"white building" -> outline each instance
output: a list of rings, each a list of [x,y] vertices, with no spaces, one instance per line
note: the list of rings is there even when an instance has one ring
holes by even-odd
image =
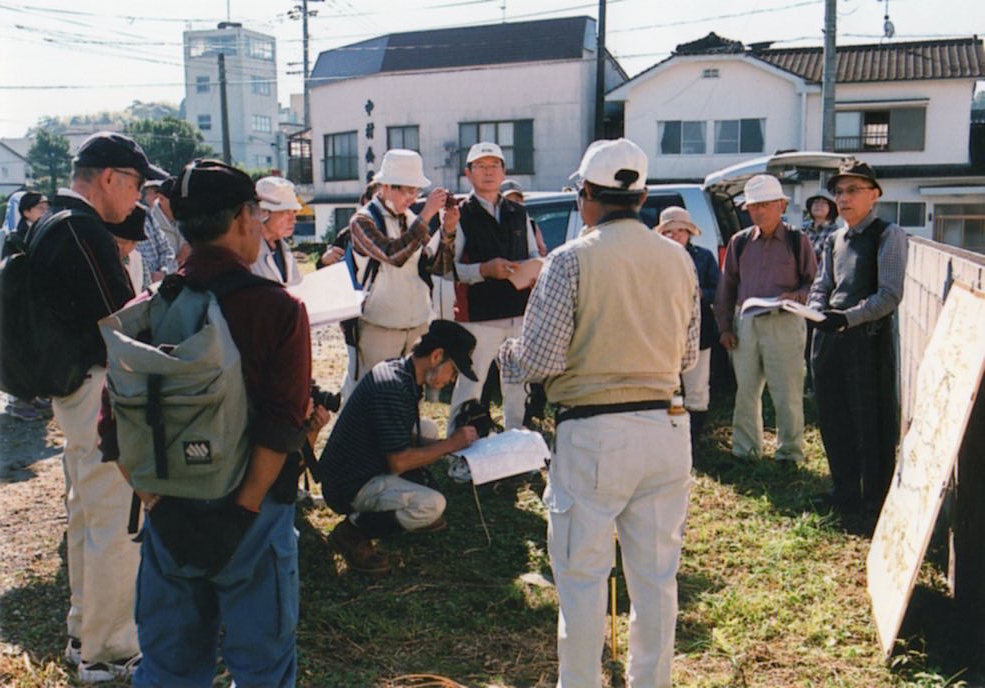
[[[836,151],[861,158],[875,167],[885,192],[879,214],[898,222],[911,233],[978,250],[985,250],[985,168],[972,150],[985,144],[971,121],[972,99],[978,79],[985,77],[985,51],[978,37],[963,39],[842,46],[837,49],[836,121]],[[763,45],[749,47],[711,34],[700,40],[682,45],[668,58],[607,93],[607,101],[624,103],[625,135],[640,144],[650,157],[649,181],[698,180],[710,172],[775,150],[821,150],[823,50],[819,47],[773,49]],[[791,188],[793,203],[788,218],[799,221],[800,204],[818,187],[817,178]]]
[[[0,195],[8,196],[12,193],[21,189],[27,184],[30,174],[30,167],[27,162],[27,154],[32,142],[28,137],[0,139]]]
[[[267,169],[279,165],[278,135],[279,109],[277,98],[276,50],[274,37],[243,28],[239,23],[221,22],[215,30],[186,31],[183,35],[185,68],[185,118],[202,132],[205,142],[221,155],[223,148],[221,102],[218,56],[224,54],[230,150],[232,161],[247,168]]]
[[[465,151],[479,139],[499,142],[507,159],[507,174],[528,189],[557,190],[567,183],[594,131],[594,110],[596,25],[589,16],[557,19],[391,34],[321,53],[310,76],[311,146],[317,233],[344,225],[366,183],[389,148],[410,148],[422,153],[426,174],[434,184],[462,192],[469,188],[463,173]],[[607,55],[606,86],[612,88],[626,79],[626,75],[612,57]]]

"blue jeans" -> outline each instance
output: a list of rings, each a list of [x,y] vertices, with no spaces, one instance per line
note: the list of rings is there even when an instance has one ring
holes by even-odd
[[[297,537],[294,528],[294,504],[280,504],[268,497],[228,564],[210,579],[203,570],[189,565],[177,566],[148,519],[145,524],[137,586],[135,615],[143,658],[133,679],[133,685],[159,688],[211,687],[216,668],[220,625],[225,629],[220,654],[239,688],[294,687],[297,669],[295,633],[298,619],[298,586]]]

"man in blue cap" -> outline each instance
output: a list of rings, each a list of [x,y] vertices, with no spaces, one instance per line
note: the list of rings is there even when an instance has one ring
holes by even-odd
[[[139,657],[136,629],[133,618],[134,586],[140,553],[126,531],[132,491],[115,466],[103,463],[98,445],[97,421],[105,378],[106,350],[96,322],[124,305],[134,295],[114,239],[105,224],[124,222],[138,201],[145,178],[167,176],[151,164],[137,142],[121,134],[100,131],[82,143],[73,161],[71,188],[59,189],[52,202],[52,211],[71,210],[70,214],[38,236],[31,260],[50,306],[61,314],[75,338],[64,342],[60,355],[73,358],[74,369],[87,372],[76,389],[52,399],[54,415],[65,437],[63,460],[66,479],[67,551],[70,590],[67,659],[78,666],[81,682],[111,681],[130,676]]]

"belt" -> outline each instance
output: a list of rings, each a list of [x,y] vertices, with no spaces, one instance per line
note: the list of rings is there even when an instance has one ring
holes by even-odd
[[[648,401],[629,402],[610,404],[584,405],[566,408],[556,416],[556,426],[567,420],[582,419],[605,414],[612,414],[648,410],[666,409],[670,408],[670,400],[646,400]]]

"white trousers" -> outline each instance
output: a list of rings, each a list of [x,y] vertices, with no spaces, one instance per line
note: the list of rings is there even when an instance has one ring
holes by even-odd
[[[65,437],[63,464],[66,479],[67,545],[70,594],[70,608],[67,619],[68,634],[82,641],[82,659],[88,662],[99,662],[131,657],[139,652],[134,614],[135,581],[139,563],[139,546],[126,531],[133,492],[114,462],[104,463],[98,447],[97,422],[106,371],[101,367],[92,367],[83,385],[69,396],[53,398],[53,413]]]
[[[488,374],[490,365],[495,358],[502,343],[508,338],[521,336],[523,317],[519,317],[478,323],[461,323],[476,339],[476,346],[472,354],[473,369],[479,380],[473,381],[459,374],[450,402],[448,434],[453,431],[453,421],[461,405],[470,399],[479,399]],[[503,402],[504,428],[508,430],[522,426],[525,409],[526,393],[524,383],[505,383],[500,377]]]
[[[558,688],[587,688],[601,686],[601,655],[605,636],[606,584],[614,559],[613,527],[618,533],[627,588],[631,599],[628,686],[670,688],[677,605],[676,579],[689,494],[691,459],[688,415],[670,416],[663,410],[601,415],[586,419],[565,421],[558,426],[556,449],[543,499],[549,512],[548,548],[559,599],[558,645],[559,667]]]
[[[441,493],[435,490],[392,474],[374,476],[361,488],[352,501],[352,507],[357,512],[394,511],[398,523],[406,530],[411,531],[426,527],[435,522],[443,513],[446,507],[446,499]]]
[[[687,410],[700,412],[708,410],[710,399],[710,378],[711,348],[700,349],[698,360],[695,366],[681,375],[684,389],[684,403]]]

